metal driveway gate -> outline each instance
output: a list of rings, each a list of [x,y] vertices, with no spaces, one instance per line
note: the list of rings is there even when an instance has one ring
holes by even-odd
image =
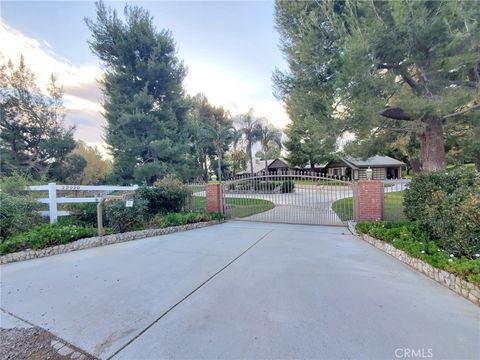
[[[259,175],[239,177],[223,182],[223,204],[225,216],[230,219],[238,219],[252,221],[303,224],[326,225],[342,225],[347,221],[354,218],[354,199],[352,182],[346,179],[321,176],[315,173],[303,172],[288,172],[283,174],[273,173]]]

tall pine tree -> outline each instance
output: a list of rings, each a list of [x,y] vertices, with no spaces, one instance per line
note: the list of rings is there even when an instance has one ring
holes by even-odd
[[[277,25],[282,36],[282,47],[290,65],[290,73],[275,76],[276,83],[286,98],[288,104],[299,103],[304,98],[316,93],[322,98],[316,102],[321,105],[326,98],[329,103],[326,119],[319,119],[323,123],[335,122],[335,129],[356,133],[358,139],[370,139],[380,129],[386,132],[397,132],[414,135],[420,145],[420,156],[423,169],[428,170],[442,169],[446,166],[445,155],[445,138],[450,127],[480,109],[480,27],[480,8],[475,1],[353,1],[324,0],[315,2],[296,2],[277,1],[276,6]],[[329,109],[334,108],[338,103],[337,112],[332,114]]]
[[[135,181],[151,183],[167,174],[175,174],[184,178],[189,168],[186,121],[187,106],[185,101],[182,83],[186,73],[186,68],[176,55],[175,42],[170,32],[166,30],[158,31],[153,24],[153,20],[148,11],[136,6],[125,6],[123,22],[115,11],[108,8],[101,1],[96,3],[97,10],[96,19],[85,19],[92,33],[91,50],[102,60],[105,71],[102,82],[105,99],[104,105],[106,122],[106,140],[113,157],[112,177],[123,183]]]

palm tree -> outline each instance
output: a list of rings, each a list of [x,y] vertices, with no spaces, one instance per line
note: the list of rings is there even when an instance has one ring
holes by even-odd
[[[241,126],[240,130],[245,136],[247,144],[247,153],[249,157],[251,174],[253,177],[253,160],[252,149],[253,145],[257,142],[259,138],[258,127],[257,128],[258,121],[253,114],[253,109],[250,109],[247,114],[241,116],[240,123],[241,121]]]
[[[232,145],[231,154],[233,165],[233,177],[237,176],[236,175],[237,169],[239,168],[240,156],[241,152],[243,152],[243,135],[242,131],[238,130],[234,128],[232,135]],[[240,146],[240,151],[239,148],[239,144]]]
[[[262,119],[258,121],[255,127],[255,133],[259,142],[260,142],[262,150],[264,154],[265,168],[265,175],[267,175],[268,169],[268,165],[267,152],[269,149],[271,144],[273,143],[277,144],[281,149],[282,145],[281,141],[282,133],[279,129],[268,123],[266,119]]]
[[[217,162],[218,180],[221,181],[222,179],[221,163],[222,161],[222,151],[223,147],[229,143],[232,139],[233,131],[236,129],[231,125],[220,125],[216,128],[207,124],[203,126],[203,134],[208,141],[214,146],[217,157]]]

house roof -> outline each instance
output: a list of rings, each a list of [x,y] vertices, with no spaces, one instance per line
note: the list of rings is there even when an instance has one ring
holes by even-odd
[[[254,174],[264,171],[265,167],[265,161],[257,158],[255,158],[253,164],[253,170]],[[275,158],[277,159],[273,159],[267,160],[267,169],[273,163],[278,160],[282,162],[286,165],[285,166],[289,167],[288,163],[285,159],[281,158]],[[250,172],[250,161],[249,163],[248,161],[247,166],[245,171],[238,172],[238,175],[247,174],[251,173]]]
[[[385,167],[402,166],[406,164],[401,161],[395,159],[388,156],[375,155],[375,156],[365,159],[350,157],[341,158],[342,160],[353,168],[376,167]]]

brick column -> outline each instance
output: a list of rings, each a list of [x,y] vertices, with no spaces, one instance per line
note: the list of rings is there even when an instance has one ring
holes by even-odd
[[[207,184],[206,187],[206,208],[208,212],[219,212],[223,213],[222,196],[222,191],[221,184]]]
[[[354,193],[356,196],[356,221],[368,220],[367,221],[381,220],[383,216],[383,184],[381,181],[367,180],[359,180],[356,185],[356,190]]]

